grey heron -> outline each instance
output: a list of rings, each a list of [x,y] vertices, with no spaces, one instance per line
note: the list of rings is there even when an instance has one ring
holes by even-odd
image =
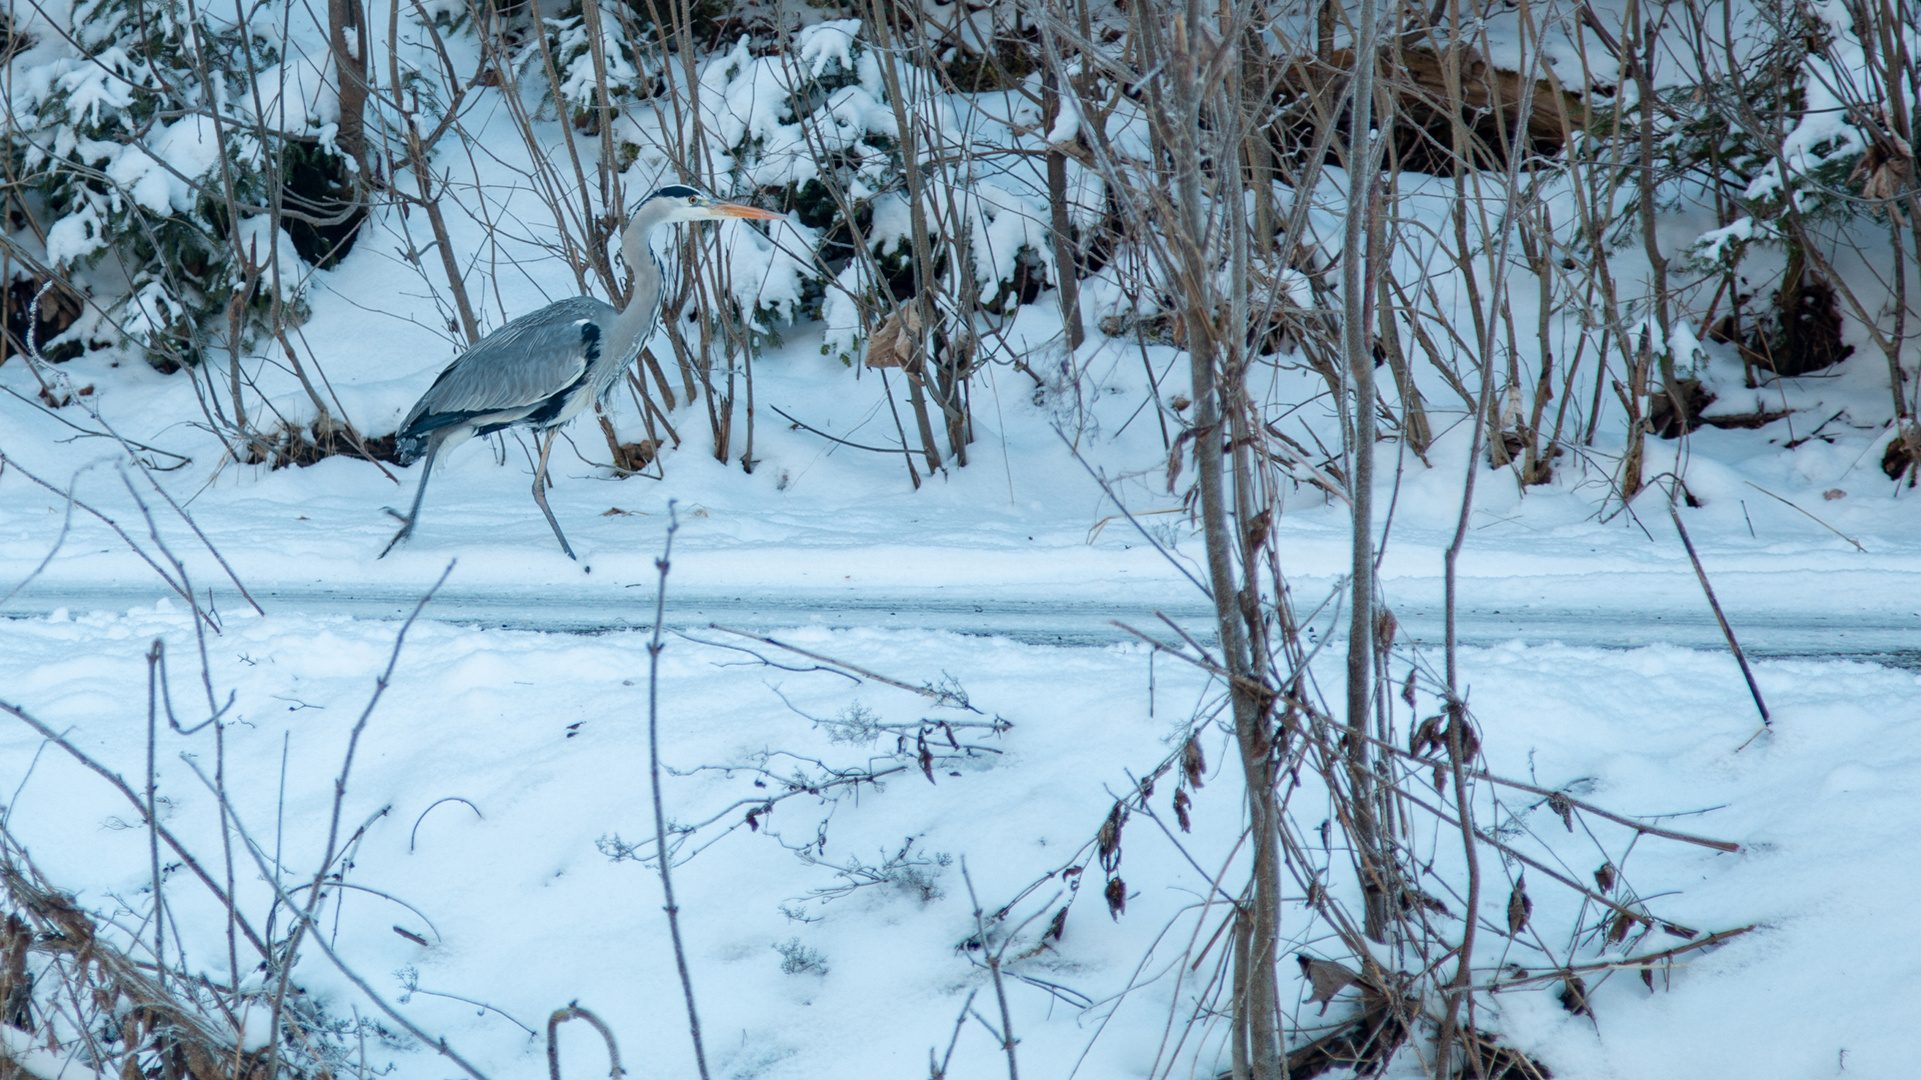
[[[410,511],[404,516],[388,511],[404,523],[380,557],[412,533],[437,455],[476,434],[488,434],[517,424],[534,429],[541,443],[532,494],[569,558],[576,558],[546,500],[548,458],[558,430],[612,388],[643,347],[657,324],[666,271],[649,243],[657,226],[682,222],[737,219],[778,220],[784,215],[742,204],[720,201],[689,186],[669,185],[654,192],[636,206],[622,234],[622,256],[635,277],[632,297],[622,310],[587,295],[565,299],[509,322],[473,345],[444,370],[408,414],[396,438],[397,460],[404,466],[426,461]]]

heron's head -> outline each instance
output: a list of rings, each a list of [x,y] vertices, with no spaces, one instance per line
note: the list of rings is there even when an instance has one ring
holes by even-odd
[[[781,220],[785,215],[744,204],[721,201],[697,189],[682,185],[670,185],[657,190],[641,202],[635,213],[635,220],[651,219],[653,224],[732,219]]]

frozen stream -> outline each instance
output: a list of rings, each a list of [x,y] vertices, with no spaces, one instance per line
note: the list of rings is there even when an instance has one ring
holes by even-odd
[[[1102,646],[1131,638],[1115,621],[1155,634],[1162,613],[1198,638],[1210,638],[1211,608],[1205,600],[1175,599],[1156,605],[1111,595],[1014,596],[995,589],[962,599],[946,588],[876,595],[860,591],[718,593],[705,590],[669,593],[667,623],[676,629],[698,629],[712,623],[761,632],[785,628],[931,630],[1058,646]],[[1462,605],[1456,620],[1461,643],[1484,646],[1516,641],[1620,649],[1659,644],[1711,650],[1725,649],[1725,640],[1699,590],[1686,580],[1615,603],[1590,593],[1580,606],[1552,600],[1553,583],[1537,581],[1505,587],[1500,598]],[[1868,606],[1761,603],[1724,589],[1723,602],[1743,646],[1753,657],[1861,659],[1909,669],[1921,669],[1921,615],[1886,604]],[[643,581],[616,590],[492,583],[480,588],[449,582],[426,612],[428,618],[483,627],[588,634],[651,626],[652,583]],[[419,599],[419,590],[387,584],[282,583],[250,589],[268,612],[375,619],[402,619]],[[7,606],[6,617],[42,617],[58,609],[123,613],[165,593],[146,584],[33,588]],[[1437,647],[1445,637],[1439,588],[1417,583],[1399,593],[1412,598],[1395,607],[1403,640]],[[1319,603],[1338,582],[1311,578],[1295,583],[1296,596]],[[216,587],[216,604],[231,607],[239,597]],[[1649,605],[1649,596],[1672,596],[1672,604]],[[1327,626],[1329,607],[1315,623]],[[1775,594],[1792,601],[1792,589]]]

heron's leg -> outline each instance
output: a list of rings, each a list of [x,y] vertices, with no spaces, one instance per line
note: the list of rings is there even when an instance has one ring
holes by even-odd
[[[545,491],[547,484],[547,466],[550,453],[559,428],[548,428],[541,443],[540,455],[533,486],[533,496],[553,530],[565,554],[571,559],[577,560],[547,502]]]
[[[400,541],[409,537],[414,528],[428,482],[431,476],[437,453],[443,440],[443,433],[437,433],[430,438],[427,451],[424,457],[424,467],[410,511],[403,518],[390,508],[386,511],[401,519],[403,525],[378,556],[383,559]]]

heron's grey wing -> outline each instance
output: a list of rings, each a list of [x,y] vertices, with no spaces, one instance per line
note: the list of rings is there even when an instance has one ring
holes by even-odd
[[[432,431],[478,417],[534,410],[544,401],[576,384],[582,377],[614,312],[608,304],[586,296],[565,300],[509,322],[462,354],[440,375],[410,413],[402,427],[402,437],[418,438]]]

